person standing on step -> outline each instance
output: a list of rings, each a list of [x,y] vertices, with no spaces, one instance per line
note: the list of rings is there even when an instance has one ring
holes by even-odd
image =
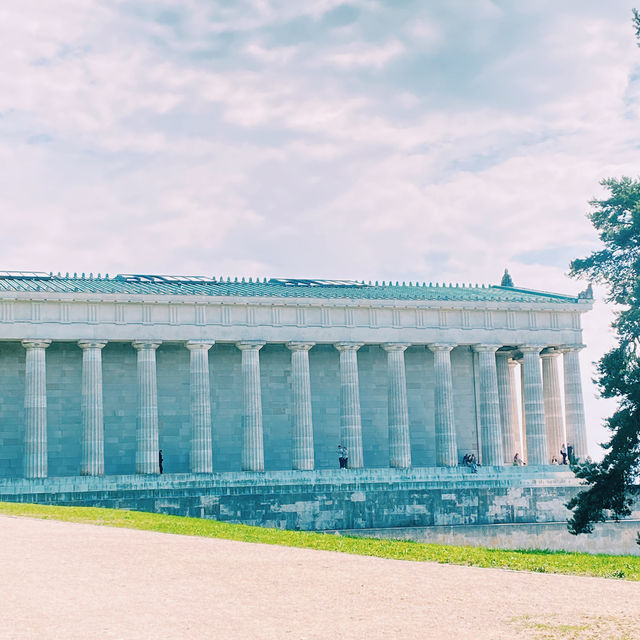
[[[159,452],[159,473],[162,474],[163,474],[163,460],[164,462],[162,451],[161,449]]]
[[[347,467],[348,457],[347,448],[340,444],[338,446],[339,464],[341,469],[346,469]]]

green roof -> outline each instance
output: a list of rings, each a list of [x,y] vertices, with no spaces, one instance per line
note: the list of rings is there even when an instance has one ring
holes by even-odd
[[[563,295],[540,291],[493,285],[468,285],[429,283],[390,283],[302,279],[238,279],[195,276],[173,276],[122,274],[113,277],[86,275],[57,275],[38,272],[5,272],[0,272],[0,292],[30,292],[151,295],[168,295],[297,298],[352,299],[462,301],[480,301],[546,303],[578,303],[581,297]]]

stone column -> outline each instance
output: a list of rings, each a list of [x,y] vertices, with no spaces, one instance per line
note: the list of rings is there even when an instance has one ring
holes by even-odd
[[[137,376],[138,398],[136,469],[137,474],[159,474],[159,438],[157,392],[156,361],[156,350],[161,343],[157,341],[135,341],[131,344],[137,351]]]
[[[292,468],[296,470],[314,470],[314,448],[311,401],[309,360],[309,351],[315,343],[291,342],[286,345],[291,351],[292,373],[292,401],[293,435]]]
[[[364,343],[341,342],[334,345],[340,353],[340,368],[341,386],[340,407],[341,429],[341,443],[348,449],[348,468],[363,468],[363,452],[359,389],[359,384],[357,360],[357,351]]]
[[[524,400],[528,461],[528,465],[542,465],[551,462],[546,458],[548,454],[541,371],[540,366],[540,356],[541,346],[523,346],[519,348],[523,354]]]
[[[516,452],[519,452],[520,446],[516,442],[517,406],[513,384],[513,379],[510,356],[510,352],[502,351],[496,351],[496,366],[502,433],[503,454],[504,464],[510,464]],[[515,362],[513,367],[517,366]],[[514,425],[514,417],[516,421]]]
[[[525,380],[523,359],[519,361],[520,369],[520,383],[521,405],[521,415],[520,413],[522,427],[521,431],[523,452],[522,453],[523,460],[528,463],[527,436],[526,414],[525,399]]]
[[[450,354],[455,345],[449,344],[429,344],[429,348],[434,354],[435,392],[435,423],[436,465],[441,466],[457,466],[458,460],[454,415],[453,394]]]
[[[103,406],[102,363],[102,350],[107,343],[107,340],[82,340],[77,343],[82,350],[82,399],[81,403],[83,427],[82,454],[80,471],[81,475],[104,476],[104,429]]]
[[[564,370],[565,403],[567,439],[567,445],[572,444],[574,448],[574,456],[583,459],[588,455],[584,405],[580,371],[579,352],[585,345],[573,345],[562,347]]]
[[[504,450],[500,411],[496,364],[496,352],[499,345],[491,345],[481,344],[473,346],[473,350],[478,353],[479,359],[480,412],[480,420],[482,432],[482,464],[486,466],[504,465]]]
[[[410,345],[406,343],[386,343],[381,345],[387,353],[388,375],[388,419],[389,441],[389,459],[391,467],[400,468],[407,468],[411,466],[411,452],[405,367],[404,352]]]
[[[26,351],[25,386],[24,408],[25,413],[24,452],[24,474],[26,478],[42,478],[47,477],[47,409],[45,349],[51,344],[51,340],[22,340],[22,344]]]
[[[242,470],[247,471],[260,472],[264,471],[264,455],[263,432],[259,352],[265,342],[260,341],[245,341],[236,343],[237,348],[242,351],[243,405],[242,428],[243,439],[242,454]]]
[[[213,473],[212,450],[212,436],[210,390],[210,379],[208,353],[215,341],[209,340],[207,341],[188,341],[185,346],[190,352],[190,410],[191,432],[190,467],[191,473]]]
[[[513,359],[509,359],[508,364],[511,389],[510,402],[510,422],[512,430],[512,434],[513,448],[510,454],[505,454],[505,463],[512,462],[515,453],[518,452],[523,460],[526,460],[526,451],[523,443],[521,446],[521,441],[526,444],[526,440],[523,434],[524,429],[520,429],[520,418],[517,399],[515,378],[518,374],[515,370],[519,368],[519,363]]]
[[[548,350],[541,354],[542,363],[543,391],[548,450],[547,455],[547,462],[551,462],[552,457],[561,458],[560,449],[564,439],[564,432],[563,415],[557,360],[559,355],[558,351]]]

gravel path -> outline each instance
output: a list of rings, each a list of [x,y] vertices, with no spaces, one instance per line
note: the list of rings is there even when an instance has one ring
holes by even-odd
[[[290,638],[294,639],[491,638],[640,638],[640,584],[621,581],[528,573],[380,559],[325,552],[14,517],[0,516],[0,639],[37,638],[162,638]]]

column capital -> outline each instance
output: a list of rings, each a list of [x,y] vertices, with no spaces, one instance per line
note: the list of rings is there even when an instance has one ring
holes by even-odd
[[[241,341],[236,343],[237,348],[242,351],[249,351],[253,350],[258,351],[267,343],[265,341],[250,340],[246,341]]]
[[[381,348],[387,352],[404,352],[412,343],[395,343],[389,342],[387,343],[381,343]]]
[[[550,358],[548,359],[559,357],[560,353],[560,351],[554,348],[547,348],[540,353],[540,357],[543,358]]]
[[[313,342],[289,342],[285,344],[289,350],[294,351],[308,351],[316,344]]]
[[[207,351],[215,344],[215,340],[190,340],[185,343],[185,347],[190,351],[196,351],[200,350]]]
[[[346,351],[356,351],[365,344],[364,343],[358,342],[339,342],[334,344],[334,346],[337,350],[341,352]]]
[[[546,345],[521,345],[517,348],[524,354],[525,353],[532,353],[539,354]]]
[[[102,349],[109,342],[106,340],[79,340],[78,345],[82,350],[89,349]]]
[[[519,365],[519,362],[516,360],[512,358],[510,358],[507,363],[510,369],[512,369],[512,370]]]
[[[26,349],[45,349],[51,344],[52,340],[48,339],[23,339],[21,342],[23,347]]]
[[[458,345],[451,343],[431,343],[426,346],[433,352],[449,352]]]
[[[582,350],[587,346],[583,344],[575,344],[573,345],[563,345],[559,347],[558,348],[559,352],[565,354],[563,353],[571,352],[573,351],[578,352]]]
[[[158,340],[154,341],[146,340],[136,340],[131,343],[134,349],[138,351],[149,350],[155,350],[159,347],[162,342]]]
[[[491,344],[472,344],[472,350],[479,353],[484,352],[495,353],[503,345]]]

